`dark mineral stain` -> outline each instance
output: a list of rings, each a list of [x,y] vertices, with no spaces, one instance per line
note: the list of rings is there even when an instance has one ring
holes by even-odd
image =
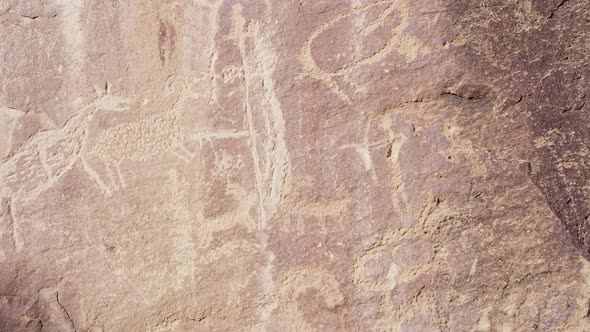
[[[590,95],[590,53],[587,46],[590,20],[581,19],[590,9],[590,2],[581,0],[533,0],[532,12],[540,19],[536,21],[518,21],[519,8],[513,7],[495,11],[502,18],[490,24],[482,24],[490,16],[484,11],[464,11],[459,30],[469,41],[463,49],[459,49],[470,72],[479,73],[472,81],[482,85],[492,81],[494,90],[505,96],[519,96],[516,103],[501,113],[499,121],[527,123],[519,130],[526,130],[535,143],[521,142],[522,136],[515,132],[507,135],[515,135],[515,140],[505,143],[508,149],[514,149],[516,145],[531,144],[523,147],[531,157],[532,167],[527,164],[520,166],[544,195],[550,208],[561,221],[573,244],[581,255],[590,260],[590,135],[590,110],[587,100]],[[486,93],[476,93],[481,89],[461,90],[446,90],[443,94],[466,99],[485,97]],[[516,33],[515,24],[523,28]],[[489,48],[494,51],[486,53]]]
[[[171,25],[167,24],[160,20],[159,32],[158,35],[159,55],[162,65],[165,65],[166,61],[170,59],[174,52],[176,47],[176,39],[177,37],[175,28]]]

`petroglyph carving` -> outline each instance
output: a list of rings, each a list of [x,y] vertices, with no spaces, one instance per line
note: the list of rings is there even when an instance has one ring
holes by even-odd
[[[3,180],[1,191],[2,197],[16,197],[20,199],[34,199],[42,192],[48,189],[68,171],[70,170],[80,155],[82,147],[87,139],[87,123],[96,112],[101,110],[120,111],[128,109],[128,100],[106,93],[95,98],[90,104],[83,106],[79,112],[71,117],[62,128],[40,132],[33,136],[0,164],[0,176]]]
[[[0,331],[393,331],[538,330],[589,331],[590,267],[583,234],[590,226],[589,133],[587,91],[590,69],[589,1],[343,0],[270,1],[220,0],[150,1],[0,0],[0,215]]]
[[[279,284],[276,293],[272,295],[277,297],[279,307],[272,315],[276,315],[282,329],[286,331],[297,331],[306,330],[313,331],[317,330],[306,322],[305,315],[298,300],[301,295],[311,290],[315,292],[314,297],[323,301],[327,307],[332,309],[338,305],[343,303],[345,299],[344,295],[340,290],[340,286],[334,275],[323,269],[317,268],[296,268],[287,272]]]
[[[287,212],[280,216],[286,220],[281,229],[286,232],[290,232],[294,234],[301,235],[309,231],[309,226],[313,227],[314,231],[323,234],[327,234],[335,229],[340,230],[346,228],[346,218],[344,217],[352,201],[350,197],[341,198],[323,202],[310,201],[300,197],[292,197],[283,201],[283,205]],[[310,224],[310,220],[316,221]]]
[[[357,154],[366,171],[370,172],[372,180],[376,182],[377,180],[377,175],[373,163],[373,158],[372,156],[373,150],[380,149],[385,147],[392,148],[396,136],[388,126],[383,125],[384,129],[388,131],[388,137],[379,141],[371,142],[369,136],[372,121],[370,118],[364,129],[364,133],[362,142],[358,143],[347,144],[337,147],[340,149],[353,149]],[[388,151],[389,157],[390,159],[392,151]],[[395,159],[397,163],[397,155]]]
[[[5,158],[12,148],[14,143],[13,141],[14,133],[15,128],[18,121],[22,116],[22,115],[26,113],[16,109],[5,107],[0,107],[0,159]]]
[[[408,25],[408,12],[407,5],[401,1],[386,0],[374,2],[367,5],[353,5],[352,9],[346,13],[337,16],[319,26],[307,40],[301,50],[300,59],[303,69],[299,77],[308,76],[321,81],[344,102],[351,103],[350,97],[345,91],[337,79],[342,77],[350,86],[357,87],[360,85],[351,77],[353,72],[367,65],[373,64],[383,60],[392,52],[396,52],[403,56],[408,63],[414,61],[421,52],[424,47],[421,41],[405,32]],[[358,38],[350,38],[354,46],[356,55],[347,63],[342,64],[339,68],[332,70],[326,69],[319,65],[313,55],[314,41],[324,33],[331,29],[338,23],[353,16],[357,25],[353,30],[358,34]],[[392,20],[391,16],[394,12],[401,21],[388,32],[390,37],[381,48],[365,54],[357,45],[363,45],[361,41],[369,36],[377,29],[382,27]],[[374,9],[381,9],[380,13],[371,21],[365,22],[364,16]]]
[[[11,243],[13,247],[18,253],[22,248],[23,244],[20,233],[19,228],[19,224],[15,222],[16,218],[14,214],[14,206],[11,199],[9,198],[1,201],[0,212],[0,223],[3,223],[2,228],[8,231],[10,238]],[[0,236],[3,235],[1,231]]]
[[[249,232],[255,232],[257,224],[255,219],[249,214],[249,211],[257,206],[257,197],[247,192],[238,186],[234,185],[229,185],[229,193],[239,201],[239,205],[235,212],[230,212],[213,219],[206,219],[199,230],[199,247],[204,249],[208,248],[212,238],[216,233],[230,229],[237,226],[242,226]]]
[[[249,92],[247,96],[261,95],[262,100],[251,100],[247,97],[245,103],[248,126],[251,142],[252,157],[254,161],[258,189],[260,193],[260,198],[264,206],[262,213],[270,217],[275,213],[280,201],[280,194],[289,187],[289,173],[290,163],[286,143],[284,138],[285,132],[285,124],[280,103],[274,90],[272,75],[276,61],[276,56],[257,23],[252,23],[247,26],[247,30],[243,31],[243,19],[236,18],[241,24],[239,37],[240,47],[244,61],[244,69],[245,85]],[[252,55],[246,52],[246,41],[247,37],[253,44]],[[259,128],[256,124],[258,120],[262,118],[263,128]]]
[[[97,97],[69,119],[62,128],[39,132],[33,136],[0,163],[0,177],[2,185],[0,189],[0,201],[8,200],[11,206],[10,213],[13,226],[16,248],[19,252],[22,248],[22,241],[18,240],[17,231],[19,227],[15,209],[15,202],[22,204],[33,200],[53,186],[71,169],[81,156],[81,150],[87,139],[87,123],[97,111],[120,111],[128,109],[128,99],[110,95],[107,83],[107,91]]]
[[[181,85],[181,90],[178,97],[170,110],[155,114],[143,119],[118,125],[98,133],[94,141],[84,147],[82,162],[86,171],[92,178],[106,196],[110,196],[114,190],[126,186],[125,179],[121,171],[121,164],[125,161],[146,161],[165,153],[171,153],[187,163],[194,155],[184,147],[184,135],[181,125],[181,105],[188,95],[188,86],[185,80],[177,77],[173,77],[167,82],[165,94],[173,94],[173,87],[177,84]],[[87,160],[98,159],[103,165],[110,180],[109,186]]]
[[[192,90],[188,81],[181,77],[174,76],[169,79],[166,85],[165,94],[170,95],[174,94],[174,89],[181,89],[171,109],[138,120],[117,125],[100,132],[92,142],[84,146],[82,162],[86,171],[105,195],[110,196],[114,190],[126,187],[126,182],[120,166],[125,162],[146,162],[163,155],[170,154],[188,164],[194,157],[194,153],[185,148],[185,141],[190,140],[198,141],[201,145],[206,140],[234,138],[239,139],[247,136],[244,130],[196,131],[187,134],[182,125],[182,107],[187,98],[197,96]],[[108,181],[94,167],[88,160],[96,160],[104,167]]]
[[[199,145],[215,140],[220,139],[245,139],[249,138],[249,134],[246,130],[238,129],[233,130],[227,130],[207,131],[203,131],[197,132],[190,134],[188,138],[191,140],[199,142]]]
[[[248,241],[240,240],[230,241],[216,248],[207,251],[203,260],[199,263],[205,265],[213,263],[217,263],[225,259],[229,259],[237,257],[235,256],[253,255],[258,253],[258,247],[253,243]]]
[[[371,291],[383,294],[381,303],[382,319],[376,322],[375,328],[383,328],[395,322],[399,324],[422,312],[433,313],[437,310],[433,292],[427,286],[430,279],[442,273],[449,273],[449,267],[441,250],[441,246],[448,242],[451,234],[464,229],[467,216],[453,214],[446,203],[437,198],[433,198],[425,203],[417,217],[417,221],[414,225],[393,229],[388,232],[368,249],[359,254],[355,260],[353,277],[354,283],[366,291]],[[409,253],[423,257],[422,258],[413,257],[407,263],[402,256]],[[421,283],[425,282],[425,286],[413,286]],[[394,291],[399,287],[403,288],[398,292]]]
[[[267,248],[268,244],[268,236],[266,232],[269,224],[278,209],[281,202],[281,197],[287,193],[290,185],[290,163],[287,145],[285,141],[285,123],[280,103],[274,90],[274,82],[272,76],[276,62],[276,56],[258,22],[250,22],[246,25],[241,6],[236,4],[233,9],[233,25],[243,64],[242,68],[246,92],[245,107],[251,155],[254,165],[254,171],[258,196],[258,217],[256,234],[261,250],[267,257],[267,262],[261,273],[259,281],[265,294],[270,294],[274,288],[274,283],[271,270],[274,256]],[[277,303],[266,303],[261,312],[261,320],[265,321]],[[262,119],[263,129],[255,124]],[[250,50],[246,45],[252,45]],[[260,96],[260,100],[253,97]]]

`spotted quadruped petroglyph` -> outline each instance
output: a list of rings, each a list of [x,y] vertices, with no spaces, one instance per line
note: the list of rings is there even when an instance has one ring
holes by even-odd
[[[182,120],[183,106],[188,98],[196,96],[191,89],[191,85],[185,77],[173,76],[167,81],[164,94],[176,98],[171,109],[151,115],[145,118],[120,124],[97,133],[92,142],[84,146],[81,159],[84,168],[105,196],[110,197],[114,191],[126,187],[126,181],[121,169],[122,164],[126,162],[148,162],[166,154],[173,156],[185,163],[189,163],[195,156],[185,145],[186,140],[202,142],[206,140],[247,137],[246,132],[240,129],[215,131],[195,131],[187,132],[183,129]],[[100,174],[96,164],[101,164],[105,174]]]
[[[122,123],[97,133],[92,142],[84,146],[81,160],[86,171],[106,196],[110,196],[113,191],[126,186],[125,179],[121,171],[121,164],[126,161],[136,161],[143,162],[165,153],[171,153],[187,163],[194,155],[186,149],[183,144],[184,135],[181,126],[181,105],[187,95],[187,87],[185,79],[172,77],[167,83],[164,93],[168,95],[174,93],[173,88],[180,83],[181,90],[171,109],[163,112],[158,113],[136,121]],[[90,160],[101,163],[110,181],[105,180],[104,176],[100,175]]]

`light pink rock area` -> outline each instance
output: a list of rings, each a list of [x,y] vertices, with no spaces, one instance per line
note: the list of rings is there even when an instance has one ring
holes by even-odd
[[[543,152],[551,147],[551,156],[583,156],[581,140],[555,148],[556,132],[567,136],[568,126],[551,131],[552,121],[535,113],[545,105],[572,104],[569,114],[586,114],[584,86],[561,93],[561,75],[553,91],[534,84],[568,67],[583,83],[587,72],[589,19],[577,25],[590,10],[587,1],[518,0],[266,0],[0,0],[0,331],[589,331],[590,272],[578,219],[560,199],[571,196],[579,207],[588,203],[567,188],[589,188],[566,179],[584,178],[584,162],[548,158]],[[550,171],[552,165],[581,170],[575,175]],[[572,35],[571,49],[556,43]],[[569,196],[552,190],[561,184]]]

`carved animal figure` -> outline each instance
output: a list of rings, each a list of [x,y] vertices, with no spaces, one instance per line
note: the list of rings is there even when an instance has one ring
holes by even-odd
[[[74,165],[80,156],[82,147],[87,137],[87,124],[96,112],[101,110],[120,111],[128,109],[128,101],[123,98],[111,95],[107,86],[107,91],[94,99],[88,104],[83,106],[78,113],[69,118],[61,128],[40,132],[34,135],[14,152],[5,158],[0,164],[0,202],[4,210],[1,220],[9,219],[14,244],[18,252],[22,245],[17,233],[18,225],[15,216],[15,202],[25,203],[33,200],[57,183]]]
[[[209,139],[247,137],[244,130],[234,130],[210,132],[192,132],[187,134],[182,126],[182,106],[188,98],[195,95],[186,79],[178,76],[169,78],[164,93],[166,97],[174,96],[175,100],[170,110],[159,113],[134,121],[123,123],[100,132],[91,144],[86,144],[82,150],[81,160],[86,171],[106,196],[110,196],[114,190],[126,187],[125,179],[121,171],[121,164],[127,161],[136,162],[146,162],[163,155],[170,154],[187,163],[194,159],[194,154],[185,147],[185,140],[196,140],[200,142]],[[98,161],[103,165],[109,180],[107,184],[104,175],[100,175],[94,168],[89,160]],[[180,90],[176,97],[175,90]]]
[[[106,196],[110,196],[113,191],[126,186],[120,167],[124,161],[147,161],[165,153],[171,153],[186,162],[193,158],[193,154],[186,149],[183,144],[184,138],[184,133],[181,127],[181,105],[188,95],[188,84],[183,78],[173,77],[167,82],[164,94],[171,95],[174,87],[177,83],[181,85],[181,90],[173,105],[171,110],[149,116],[142,119],[117,125],[100,132],[92,143],[83,146],[82,162],[86,171]],[[103,164],[110,181],[108,185],[103,178],[91,165],[90,160],[98,160]]]

